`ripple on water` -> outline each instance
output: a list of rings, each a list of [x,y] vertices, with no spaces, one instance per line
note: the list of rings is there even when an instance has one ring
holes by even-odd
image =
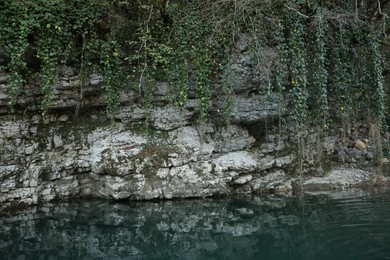
[[[11,216],[0,218],[0,251],[1,259],[355,259],[390,259],[390,192],[375,192],[356,190],[349,192],[308,194],[297,197],[269,196],[241,197],[218,199],[115,203],[110,203],[98,201],[52,204],[30,209]]]

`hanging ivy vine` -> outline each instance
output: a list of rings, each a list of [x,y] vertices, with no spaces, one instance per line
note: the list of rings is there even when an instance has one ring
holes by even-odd
[[[375,121],[379,123],[380,127],[386,127],[385,122],[385,95],[383,83],[384,83],[383,72],[383,65],[382,56],[379,50],[379,46],[377,37],[373,34],[371,32],[368,36],[369,40],[370,38],[369,45],[369,54],[370,59],[368,60],[371,64],[371,72],[367,75],[370,75],[369,79],[371,91],[370,92],[372,96],[369,103],[374,115],[377,117]]]
[[[59,65],[67,65],[79,68],[82,87],[91,71],[103,74],[103,89],[106,93],[107,110],[111,115],[117,111],[120,101],[120,93],[123,87],[131,85],[142,99],[142,104],[147,108],[152,108],[157,81],[168,81],[171,104],[184,107],[189,98],[196,99],[199,109],[199,118],[206,121],[216,103],[221,103],[224,111],[217,112],[229,118],[232,101],[233,76],[231,66],[232,53],[241,35],[251,35],[250,51],[254,54],[253,60],[254,72],[260,80],[258,94],[268,95],[276,90],[282,104],[288,98],[297,131],[301,134],[309,123],[319,124],[325,128],[329,127],[331,118],[333,122],[354,123],[369,110],[373,120],[384,126],[385,118],[385,92],[383,86],[383,66],[380,42],[381,34],[376,31],[375,19],[368,19],[370,11],[375,18],[377,7],[373,4],[366,10],[349,2],[319,1],[256,1],[252,0],[234,1],[178,1],[153,0],[141,1],[98,1],[87,0],[17,1],[5,0],[0,2],[0,50],[7,58],[6,64],[0,64],[8,72],[9,104],[11,108],[15,106],[20,89],[34,73],[40,83],[42,98],[40,105],[42,110],[50,108]],[[378,14],[384,15],[383,7]],[[268,56],[265,50],[272,50]]]
[[[26,84],[26,79],[32,76],[39,80],[42,97],[39,107],[43,110],[49,109],[57,77],[57,70],[59,65],[71,65],[78,68],[80,60],[83,74],[96,68],[104,74],[104,80],[107,97],[108,111],[113,112],[118,102],[118,94],[115,89],[119,83],[117,79],[122,65],[119,60],[118,53],[112,46],[116,42],[101,37],[98,25],[104,18],[104,14],[108,11],[107,6],[97,4],[93,1],[72,0],[67,2],[59,1],[10,1],[6,0],[1,3],[0,19],[1,27],[0,32],[1,46],[4,46],[3,52],[10,60],[3,68],[9,72],[8,84],[9,104],[11,109],[15,107],[18,93],[22,85]]]
[[[313,37],[312,54],[313,54],[310,69],[310,75],[309,82],[311,90],[317,91],[318,94],[314,96],[313,116],[316,120],[321,126],[321,129],[327,129],[328,127],[329,110],[328,95],[328,70],[326,65],[327,61],[326,53],[327,53],[326,45],[325,36],[328,32],[327,21],[323,17],[321,12],[319,12],[319,17],[314,20],[313,25]]]
[[[297,130],[301,131],[306,121],[308,112],[307,111],[307,101],[308,97],[307,86],[307,64],[306,66],[307,59],[305,49],[306,51],[305,36],[305,30],[302,17],[291,11],[287,11],[286,15],[288,32],[289,33],[288,46],[290,58],[289,66],[291,81],[291,88],[289,91],[292,98],[293,108],[293,117],[296,123]]]
[[[281,9],[283,23],[276,28],[274,35],[276,40],[279,57],[274,66],[275,80],[275,89],[278,93],[288,85],[292,116],[295,122],[298,148],[298,164],[300,165],[305,154],[305,129],[312,124],[319,125],[321,131],[329,129],[330,125],[341,123],[343,127],[352,126],[360,123],[364,120],[376,124],[383,124],[385,116],[385,96],[383,88],[383,65],[378,40],[378,35],[374,31],[371,24],[360,20],[358,11],[356,8],[354,19],[346,18],[336,19],[327,9],[332,7],[324,2],[292,1],[288,3],[281,3],[277,6]],[[352,10],[357,6],[348,5],[342,6],[347,10]],[[289,84],[284,83],[286,76],[289,80]],[[288,64],[287,69],[284,64]]]

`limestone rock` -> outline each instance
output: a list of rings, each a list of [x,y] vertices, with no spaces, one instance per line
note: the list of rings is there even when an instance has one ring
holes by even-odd
[[[9,98],[9,97],[6,93],[0,92],[0,100],[8,100]]]
[[[103,82],[103,76],[98,74],[91,74],[90,76],[89,83],[90,85],[95,86],[101,85]]]
[[[335,136],[326,136],[328,137],[324,137],[323,142],[322,144],[323,148],[328,155],[333,154],[336,148],[337,141],[337,137]]]
[[[7,75],[4,73],[0,73],[0,84],[6,83],[7,81]]]
[[[278,98],[275,95],[268,98],[260,97],[262,96],[253,96],[249,98],[245,97],[235,96],[233,98],[232,110],[231,114],[232,122],[237,123],[253,123],[258,122],[265,119],[277,117],[278,113],[278,101],[277,103]]]
[[[176,155],[173,160],[174,166],[182,165],[189,162],[193,162],[199,160],[205,159],[210,157],[214,149],[213,142],[206,142],[206,137],[207,133],[203,133],[198,129],[194,127],[186,126],[188,127],[182,127],[173,131],[169,132],[169,138],[174,140],[175,147],[176,151]],[[171,155],[169,159],[172,159]],[[206,130],[202,132],[207,132]]]
[[[281,170],[277,170],[265,176],[261,177],[255,178],[249,183],[252,189],[252,191],[257,192],[287,192],[292,190],[292,180],[287,178],[285,172]]]
[[[288,156],[280,157],[275,159],[275,166],[279,168],[282,168],[288,165],[292,164],[295,158],[295,156],[293,155],[286,155]]]
[[[229,126],[218,130],[214,135],[214,147],[215,145],[214,151],[219,153],[236,151],[238,150],[242,150],[251,146],[255,141],[253,137],[249,135],[248,131],[236,125],[229,125]]]
[[[222,167],[222,170],[226,171],[245,172],[253,172],[257,167],[257,163],[253,156],[248,152],[244,151],[240,151],[238,152],[232,152],[221,156],[215,160],[216,164]]]
[[[65,122],[69,120],[69,117],[66,115],[62,115],[59,117],[59,121],[61,122]]]
[[[141,121],[145,119],[145,114],[147,112],[143,109],[135,105],[133,106],[120,108],[119,112],[116,116],[115,114],[115,118],[120,120],[123,122],[134,122]]]
[[[188,120],[192,117],[193,113],[191,113],[186,110],[181,109],[177,107],[168,106],[164,107],[158,107],[152,110],[152,119],[154,122],[154,127],[157,129],[166,130],[170,130],[182,127],[188,124]]]
[[[30,145],[26,145],[25,149],[25,153],[26,155],[30,155],[34,153],[35,149],[37,148],[37,144],[34,144]]]
[[[132,188],[126,180],[117,176],[109,176],[105,175],[107,176],[103,176],[101,180],[97,186],[97,193],[103,198],[123,199],[128,198],[131,196],[132,192]]]
[[[198,121],[199,107],[194,88],[189,90],[189,97],[182,108],[168,105],[168,83],[156,82],[153,92],[154,107],[147,109],[141,105],[138,91],[129,88],[120,93],[120,104],[118,113],[109,121],[105,113],[106,99],[102,86],[104,77],[98,73],[93,73],[82,82],[76,70],[65,66],[58,69],[58,80],[53,91],[52,105],[44,116],[40,114],[38,101],[42,98],[39,85],[31,81],[21,87],[16,106],[25,109],[25,113],[8,116],[7,74],[0,72],[0,210],[9,205],[27,204],[31,205],[46,201],[76,197],[115,199],[164,199],[212,196],[231,193],[237,190],[244,192],[290,192],[295,180],[285,173],[294,162],[295,157],[289,148],[293,147],[296,134],[285,133],[294,130],[289,122],[278,133],[273,124],[265,130],[262,124],[279,116],[281,96],[274,94],[264,96],[257,94],[262,80],[255,70],[256,64],[251,55],[248,40],[251,36],[243,35],[237,42],[238,55],[233,55],[229,64],[232,77],[232,104],[230,117],[232,124],[226,127],[219,127],[212,118],[206,123]],[[327,155],[338,155],[343,162],[355,162],[363,160],[373,160],[373,154],[364,140],[357,140],[348,147],[337,147],[337,137],[324,137],[323,149]],[[370,178],[360,172],[345,170],[334,171],[327,177],[305,180],[306,188],[338,187],[342,188],[362,184]],[[154,135],[148,135],[142,125],[147,117]],[[217,111],[223,106],[214,99],[210,104],[210,110]],[[309,147],[316,137],[312,134],[308,139]],[[266,55],[274,55],[271,50],[263,50]],[[78,117],[72,115],[73,111],[79,111]],[[251,211],[242,210],[240,214],[246,214]],[[266,75],[270,67],[264,67]]]
[[[249,174],[250,175],[244,175],[240,176],[232,182],[234,183],[232,184],[237,184],[241,185],[247,183],[251,180],[252,180],[253,176]]]
[[[59,148],[63,146],[64,144],[64,142],[61,136],[59,135],[54,135],[53,140],[54,146],[55,148]]]
[[[357,149],[362,150],[367,148],[367,146],[364,142],[359,139],[357,139],[354,144],[354,147]]]
[[[370,175],[368,172],[358,169],[335,169],[330,172],[327,176],[321,177],[313,177],[308,179],[302,183],[303,189],[308,190],[321,190],[338,189],[343,190],[352,187],[356,187],[364,185],[370,180]]]
[[[264,171],[273,168],[275,164],[275,158],[272,156],[266,156],[262,158],[257,162],[259,171]]]
[[[370,161],[374,159],[374,157],[375,157],[373,152],[369,151],[370,152],[367,152],[365,156],[366,160],[369,160]]]
[[[122,132],[118,127],[117,131],[111,132],[104,129],[98,129],[90,134],[89,139],[92,143],[91,148],[91,153],[89,165],[91,166],[91,170],[95,173],[101,174],[118,175],[126,175],[131,174],[134,170],[133,160],[130,160],[141,151],[141,146],[146,143],[146,139],[142,136],[134,135],[128,132]]]

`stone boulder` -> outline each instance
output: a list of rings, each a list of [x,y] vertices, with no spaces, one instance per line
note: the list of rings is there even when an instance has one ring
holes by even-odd
[[[279,104],[278,99],[276,94],[268,97],[258,96],[247,97],[239,96],[234,96],[233,99],[232,110],[231,115],[231,119],[233,123],[242,123],[249,124],[259,122],[265,119],[276,118],[278,114],[279,109],[278,108]]]
[[[346,169],[336,169],[332,170],[329,174],[323,177],[313,177],[306,180],[302,183],[302,188],[305,190],[329,190],[333,189],[342,190],[349,188],[357,187],[361,187],[367,185],[370,180],[371,180],[372,174],[364,170],[356,169],[344,168]]]

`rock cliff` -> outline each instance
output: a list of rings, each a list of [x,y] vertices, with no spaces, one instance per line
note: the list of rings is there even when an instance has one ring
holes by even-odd
[[[140,200],[203,197],[235,193],[264,192],[289,192],[304,186],[322,188],[343,188],[362,185],[372,180],[372,175],[363,171],[355,171],[344,174],[346,170],[334,170],[330,176],[340,176],[336,182],[330,177],[303,181],[309,172],[322,173],[331,170],[331,160],[350,160],[353,156],[344,153],[354,151],[354,162],[368,163],[372,158],[368,147],[339,148],[336,134],[332,132],[318,144],[316,132],[309,132],[308,150],[303,170],[298,172],[295,140],[296,136],[287,120],[280,128],[277,124],[281,106],[280,99],[276,94],[262,95],[253,93],[259,83],[254,80],[249,59],[244,47],[242,56],[232,64],[232,69],[237,72],[230,116],[231,125],[222,126],[218,123],[220,108],[214,103],[210,119],[206,122],[197,121],[198,107],[196,99],[188,99],[184,107],[180,108],[169,104],[166,82],[158,82],[153,95],[155,102],[152,108],[141,107],[137,91],[130,90],[121,92],[119,112],[111,119],[105,113],[102,77],[97,74],[90,75],[88,82],[82,86],[76,71],[68,67],[59,68],[57,80],[50,109],[43,114],[39,109],[40,92],[39,83],[31,81],[20,90],[17,101],[17,112],[13,114],[8,113],[7,75],[4,71],[0,76],[0,210],[21,205],[32,205],[53,200],[75,198],[133,199]],[[314,158],[323,153],[325,159],[320,163]]]

